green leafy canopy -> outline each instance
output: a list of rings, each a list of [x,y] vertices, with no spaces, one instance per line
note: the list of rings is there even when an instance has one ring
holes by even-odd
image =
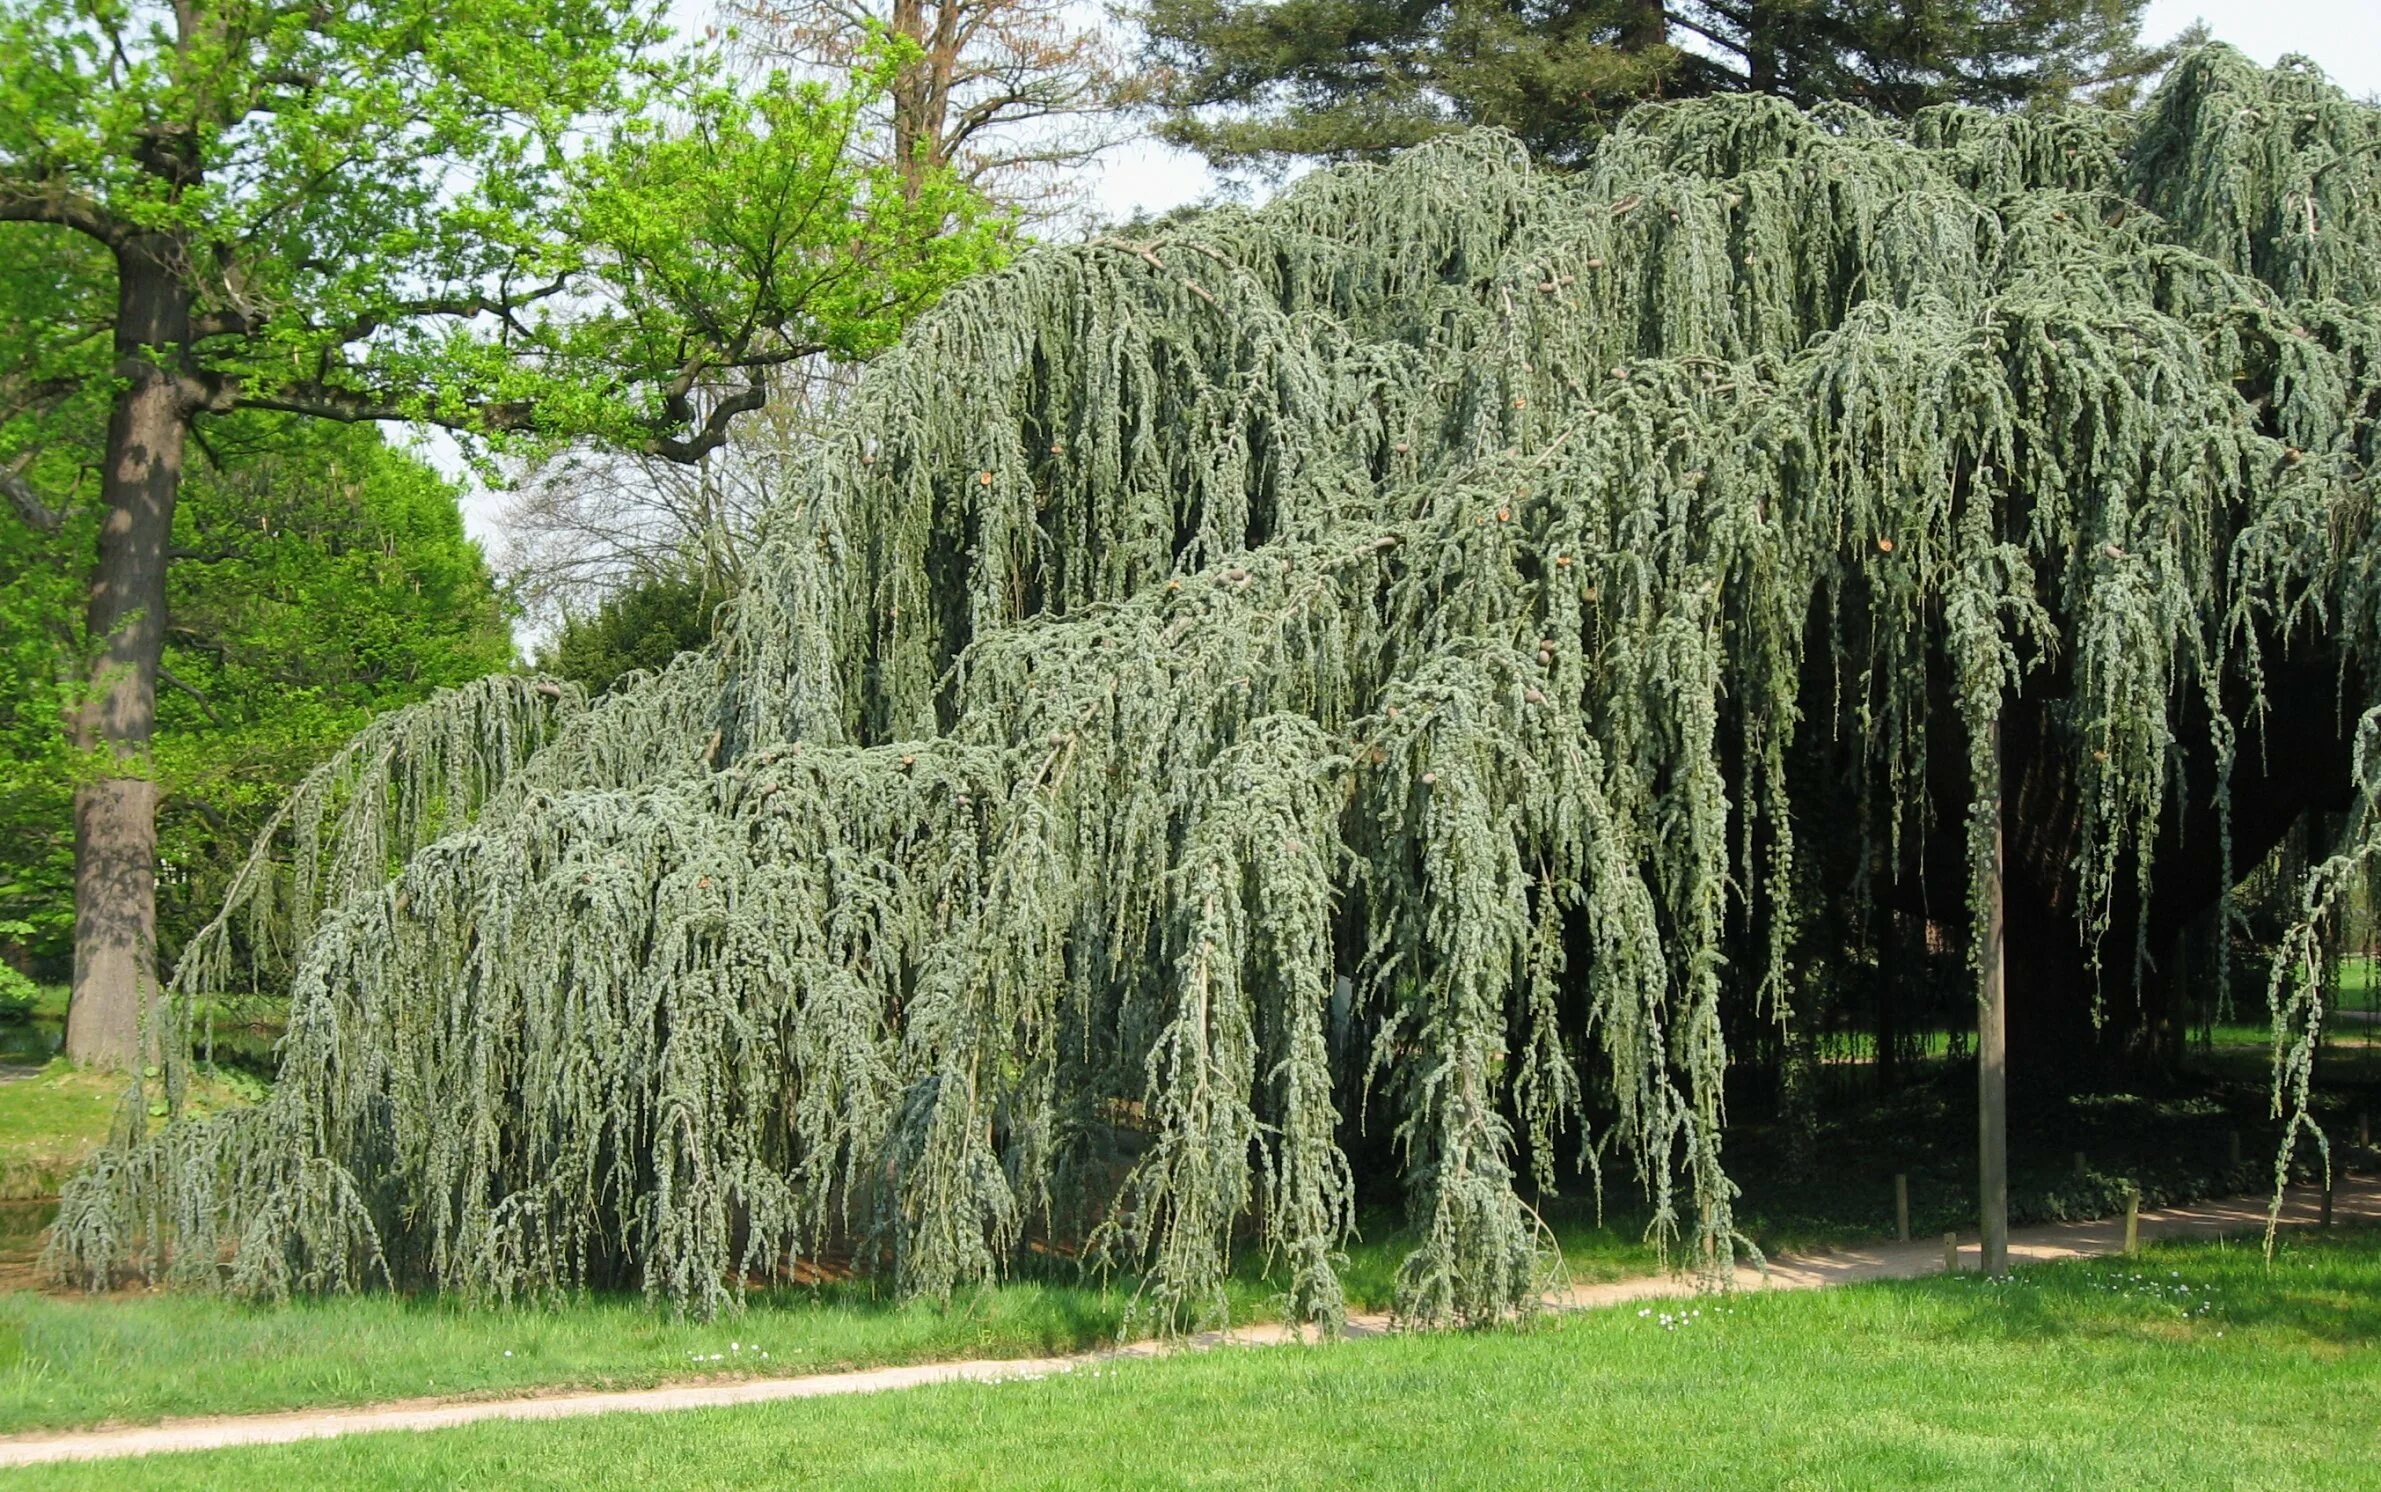
[[[212,916],[246,845],[294,784],[377,714],[512,664],[511,622],[483,555],[464,534],[454,486],[372,430],[248,413],[218,421],[177,505],[159,739],[154,765],[160,788],[160,939],[169,957]],[[64,963],[72,920],[72,797],[85,768],[59,726],[73,697],[83,596],[76,569],[100,515],[86,493],[65,508],[56,533],[0,522],[0,880],[0,916],[25,919],[24,951],[56,968]]]
[[[715,445],[730,415],[754,404],[760,369],[806,356],[869,353],[950,279],[1000,253],[1002,227],[944,173],[912,189],[849,147],[901,55],[888,43],[837,84],[770,79],[750,96],[722,84],[711,50],[673,48],[653,12],[631,0],[279,4],[269,0],[197,0],[180,7],[67,0],[0,3],[0,217],[80,234],[100,253],[160,255],[193,295],[191,334],[169,363],[197,407],[429,421],[480,434],[594,435],[686,457]],[[0,429],[0,458],[33,448],[59,403],[108,372],[107,297],[82,290],[45,308]]]

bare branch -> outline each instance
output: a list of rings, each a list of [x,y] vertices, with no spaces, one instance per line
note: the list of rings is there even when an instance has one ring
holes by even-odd
[[[756,379],[743,389],[713,405],[700,430],[692,438],[683,440],[667,436],[657,436],[646,448],[651,454],[682,464],[692,464],[725,443],[729,422],[736,416],[762,408],[767,403],[767,390],[764,383]]]
[[[300,381],[257,392],[236,388],[210,405],[216,408],[246,408],[297,414],[343,422],[406,422],[427,424],[467,433],[490,434],[529,430],[534,421],[534,407],[524,401],[474,403],[455,408],[401,403],[392,395],[353,391],[321,383]]]
[[[432,297],[394,303],[334,327],[302,327],[305,332],[342,344],[361,340],[384,328],[405,320],[438,317],[468,319],[484,315],[497,317],[518,334],[528,336],[532,330],[518,318],[519,311],[562,292],[568,285],[568,279],[560,279],[518,294]],[[262,314],[228,307],[193,318],[193,337],[199,339],[252,334],[263,329],[269,318]]]
[[[123,227],[96,202],[55,183],[28,183],[0,180],[0,221],[30,222],[64,227],[83,234],[113,248],[123,236]]]
[[[47,505],[22,474],[32,460],[28,451],[0,469],[0,492],[5,494],[22,519],[31,527],[44,534],[56,534],[62,526],[62,515]]]
[[[682,464],[695,462],[724,443],[730,420],[766,406],[768,394],[763,371],[818,355],[822,346],[792,343],[719,361],[691,360],[664,385],[661,418],[649,422],[642,452]],[[297,381],[254,392],[223,381],[207,385],[194,396],[199,405],[217,411],[246,408],[298,414],[344,422],[411,422],[480,435],[519,433],[535,429],[538,410],[532,401],[473,402],[447,407],[427,403],[416,405],[386,393],[353,390],[318,381]],[[673,433],[697,418],[693,391],[705,373],[742,373],[750,379],[746,386],[712,405],[691,437]]]
[[[1678,11],[1666,10],[1664,14],[1668,22],[1696,35],[1711,44],[1724,49],[1740,57],[1750,56],[1748,44],[1710,29]]]
[[[221,725],[222,719],[213,703],[206,694],[178,676],[171,669],[160,663],[157,669],[158,680],[184,694],[196,702],[212,724]]]

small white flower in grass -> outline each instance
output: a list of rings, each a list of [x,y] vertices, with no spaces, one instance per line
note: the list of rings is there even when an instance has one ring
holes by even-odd
[[[503,1356],[506,1358],[510,1358],[514,1355],[512,1351],[508,1349],[503,1352]]]
[[[1651,1308],[1642,1308],[1638,1314],[1641,1319],[1653,1315]]]

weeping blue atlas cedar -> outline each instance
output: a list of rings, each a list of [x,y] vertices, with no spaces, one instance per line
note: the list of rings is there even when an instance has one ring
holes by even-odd
[[[2063,668],[2077,803],[2075,933],[2098,950],[2120,891],[2151,885],[2159,823],[2182,792],[2216,796],[2258,732],[2258,684],[2272,638],[2314,633],[2337,651],[2350,715],[2371,707],[2381,602],[2372,515],[2381,361],[2381,117],[2295,62],[2264,72],[2219,49],[2186,58],[2141,112],[1931,110],[1906,123],[1741,97],[1637,109],[1571,174],[1536,168],[1509,138],[1478,133],[1302,180],[1267,205],[1036,252],[952,294],[877,365],[784,483],[754,580],[709,648],[594,704],[557,684],[496,678],[378,723],[299,791],[176,976],[177,1003],[259,981],[290,995],[279,1083],[254,1110],[150,1125],[143,1102],[67,1191],[50,1264],[93,1287],[133,1274],[268,1297],[388,1284],[502,1297],[629,1282],[688,1311],[733,1308],[744,1281],[832,1249],[929,1296],[992,1280],[1035,1249],[1123,1266],[1170,1325],[1215,1318],[1235,1249],[1283,1261],[1297,1318],[1335,1325],[1359,1182],[1401,1186],[1417,1241],[1399,1281],[1408,1319],[1482,1321],[1532,1306],[1555,1260],[1530,1198],[1622,1168],[1650,1197],[1656,1233],[1714,1269],[1739,1251],[1722,1153],[1725,1002],[1787,1008],[1798,831],[1793,751],[1816,733],[1845,744],[1882,840],[1989,829],[1985,724],[2042,668]],[[2275,989],[2300,1111],[2323,941],[2375,838],[2363,813],[2313,881]],[[1976,809],[1946,832],[1926,807],[1929,752],[1958,754]],[[2213,780],[2179,778],[2187,720],[2204,720]],[[2380,751],[2358,753],[2358,802],[2381,785]],[[190,1032],[161,1080],[177,1107]]]

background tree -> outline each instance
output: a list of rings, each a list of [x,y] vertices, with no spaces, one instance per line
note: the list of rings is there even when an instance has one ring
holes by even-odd
[[[1577,0],[1545,7],[1492,0],[1147,0],[1141,13],[1150,61],[1162,70],[1160,134],[1225,166],[1277,167],[1295,158],[1351,159],[1376,156],[1452,129],[1488,124],[1514,131],[1543,159],[1576,162],[1623,108],[1640,100],[1747,91],[1774,94],[1803,104],[1846,99],[1892,115],[1943,101],[2003,106],[2127,87],[2164,63],[2167,53],[2143,51],[2137,41],[2144,0],[1689,0]]]
[[[76,956],[68,1051],[82,1061],[132,1061],[145,990],[154,989],[155,766],[151,755],[174,515],[193,426],[234,410],[436,423],[479,435],[593,436],[688,461],[719,445],[730,419],[766,401],[765,369],[825,353],[855,355],[883,344],[909,312],[992,251],[997,235],[948,173],[890,173],[851,150],[898,56],[842,82],[768,88],[749,100],[707,80],[699,65],[660,60],[664,31],[632,0],[362,0],[322,7],[249,0],[116,4],[95,0],[0,0],[0,218],[82,240],[55,258],[98,275],[33,314],[0,442],[20,511],[50,510],[38,478],[73,432],[57,406],[79,388],[110,396],[85,634],[90,658],[71,730],[76,750],[105,759],[76,789]]]
[[[1665,12],[1682,45],[1666,93],[1751,91],[1779,96],[1807,106],[1829,100],[1851,101],[1885,114],[1906,115],[1932,104],[1957,102],[1999,108],[2082,96],[2116,104],[2129,99],[2134,87],[2173,58],[2175,47],[2144,48],[2140,36],[2145,0],[1685,0]]]
[[[1065,0],[729,0],[728,13],[742,25],[745,41],[763,58],[832,73],[846,72],[865,54],[870,35],[886,33],[909,47],[908,58],[891,76],[883,98],[884,145],[912,191],[946,169],[990,199],[1030,220],[1055,216],[1076,204],[1081,187],[1080,169],[1128,128],[1122,111],[1142,95],[1135,70],[1091,14]]]
[[[890,36],[906,50],[874,105],[871,149],[912,189],[946,171],[1022,221],[1046,223],[1067,218],[1081,206],[1086,164],[1130,127],[1126,111],[1143,90],[1096,17],[1054,0],[734,0],[725,7],[739,51],[763,64],[811,75],[839,75],[864,60],[878,36]],[[503,516],[505,569],[534,626],[547,631],[569,619],[594,623],[594,610],[624,588],[677,587],[689,577],[717,598],[734,590],[752,544],[752,525],[782,474],[803,464],[814,430],[850,387],[844,369],[816,359],[771,369],[768,407],[739,422],[727,441],[697,464],[683,465],[615,446],[582,444],[523,467]]]
[[[0,941],[0,951],[19,967],[55,976],[61,968],[45,967],[72,944],[72,759],[62,727],[72,698],[78,593],[72,556],[87,552],[88,522],[68,524],[62,518],[55,529],[0,523],[0,921],[21,929]]]
[[[509,493],[498,520],[503,539],[498,557],[509,589],[534,633],[548,640],[569,619],[582,619],[623,590],[688,582],[718,600],[734,592],[742,580],[762,511],[804,461],[817,425],[847,388],[853,366],[821,360],[770,370],[768,403],[736,421],[723,445],[689,464],[583,441],[521,462],[507,473]]]
[[[1160,135],[1224,166],[1276,166],[1296,158],[1373,158],[1453,129],[1481,123],[1512,129],[1547,159],[1572,160],[1629,104],[1658,95],[1681,61],[1659,7],[1640,0],[1574,0],[1542,7],[1469,0],[1149,0],[1140,13],[1150,60],[1159,67]]]
[[[177,507],[161,659],[157,738],[159,942],[170,957],[218,903],[247,843],[290,788],[374,715],[511,664],[509,615],[479,548],[463,535],[455,487],[369,429],[246,414],[213,424]],[[0,730],[9,742],[0,850],[0,920],[30,925],[21,951],[44,977],[63,978],[71,971],[73,904],[72,800],[79,764],[59,726],[74,692],[79,626],[76,562],[99,515],[88,489],[48,535],[22,524],[0,532]]]
[[[5,940],[9,958],[35,968],[72,940],[73,757],[66,732],[82,669],[80,613],[89,597],[81,582],[97,533],[92,456],[106,421],[106,381],[87,376],[88,349],[33,334],[36,326],[103,324],[107,309],[100,251],[79,238],[0,220],[0,409],[21,415],[0,425],[0,491],[10,510],[0,521],[0,844],[7,846],[0,876],[0,920],[20,929]],[[75,431],[76,441],[27,442],[24,427],[37,419],[52,431]]]
[[[717,613],[726,596],[699,575],[654,572],[621,586],[586,612],[566,616],[554,638],[537,654],[538,671],[582,685],[592,695],[603,695],[633,671],[659,672],[681,653],[703,648],[715,635]]]

